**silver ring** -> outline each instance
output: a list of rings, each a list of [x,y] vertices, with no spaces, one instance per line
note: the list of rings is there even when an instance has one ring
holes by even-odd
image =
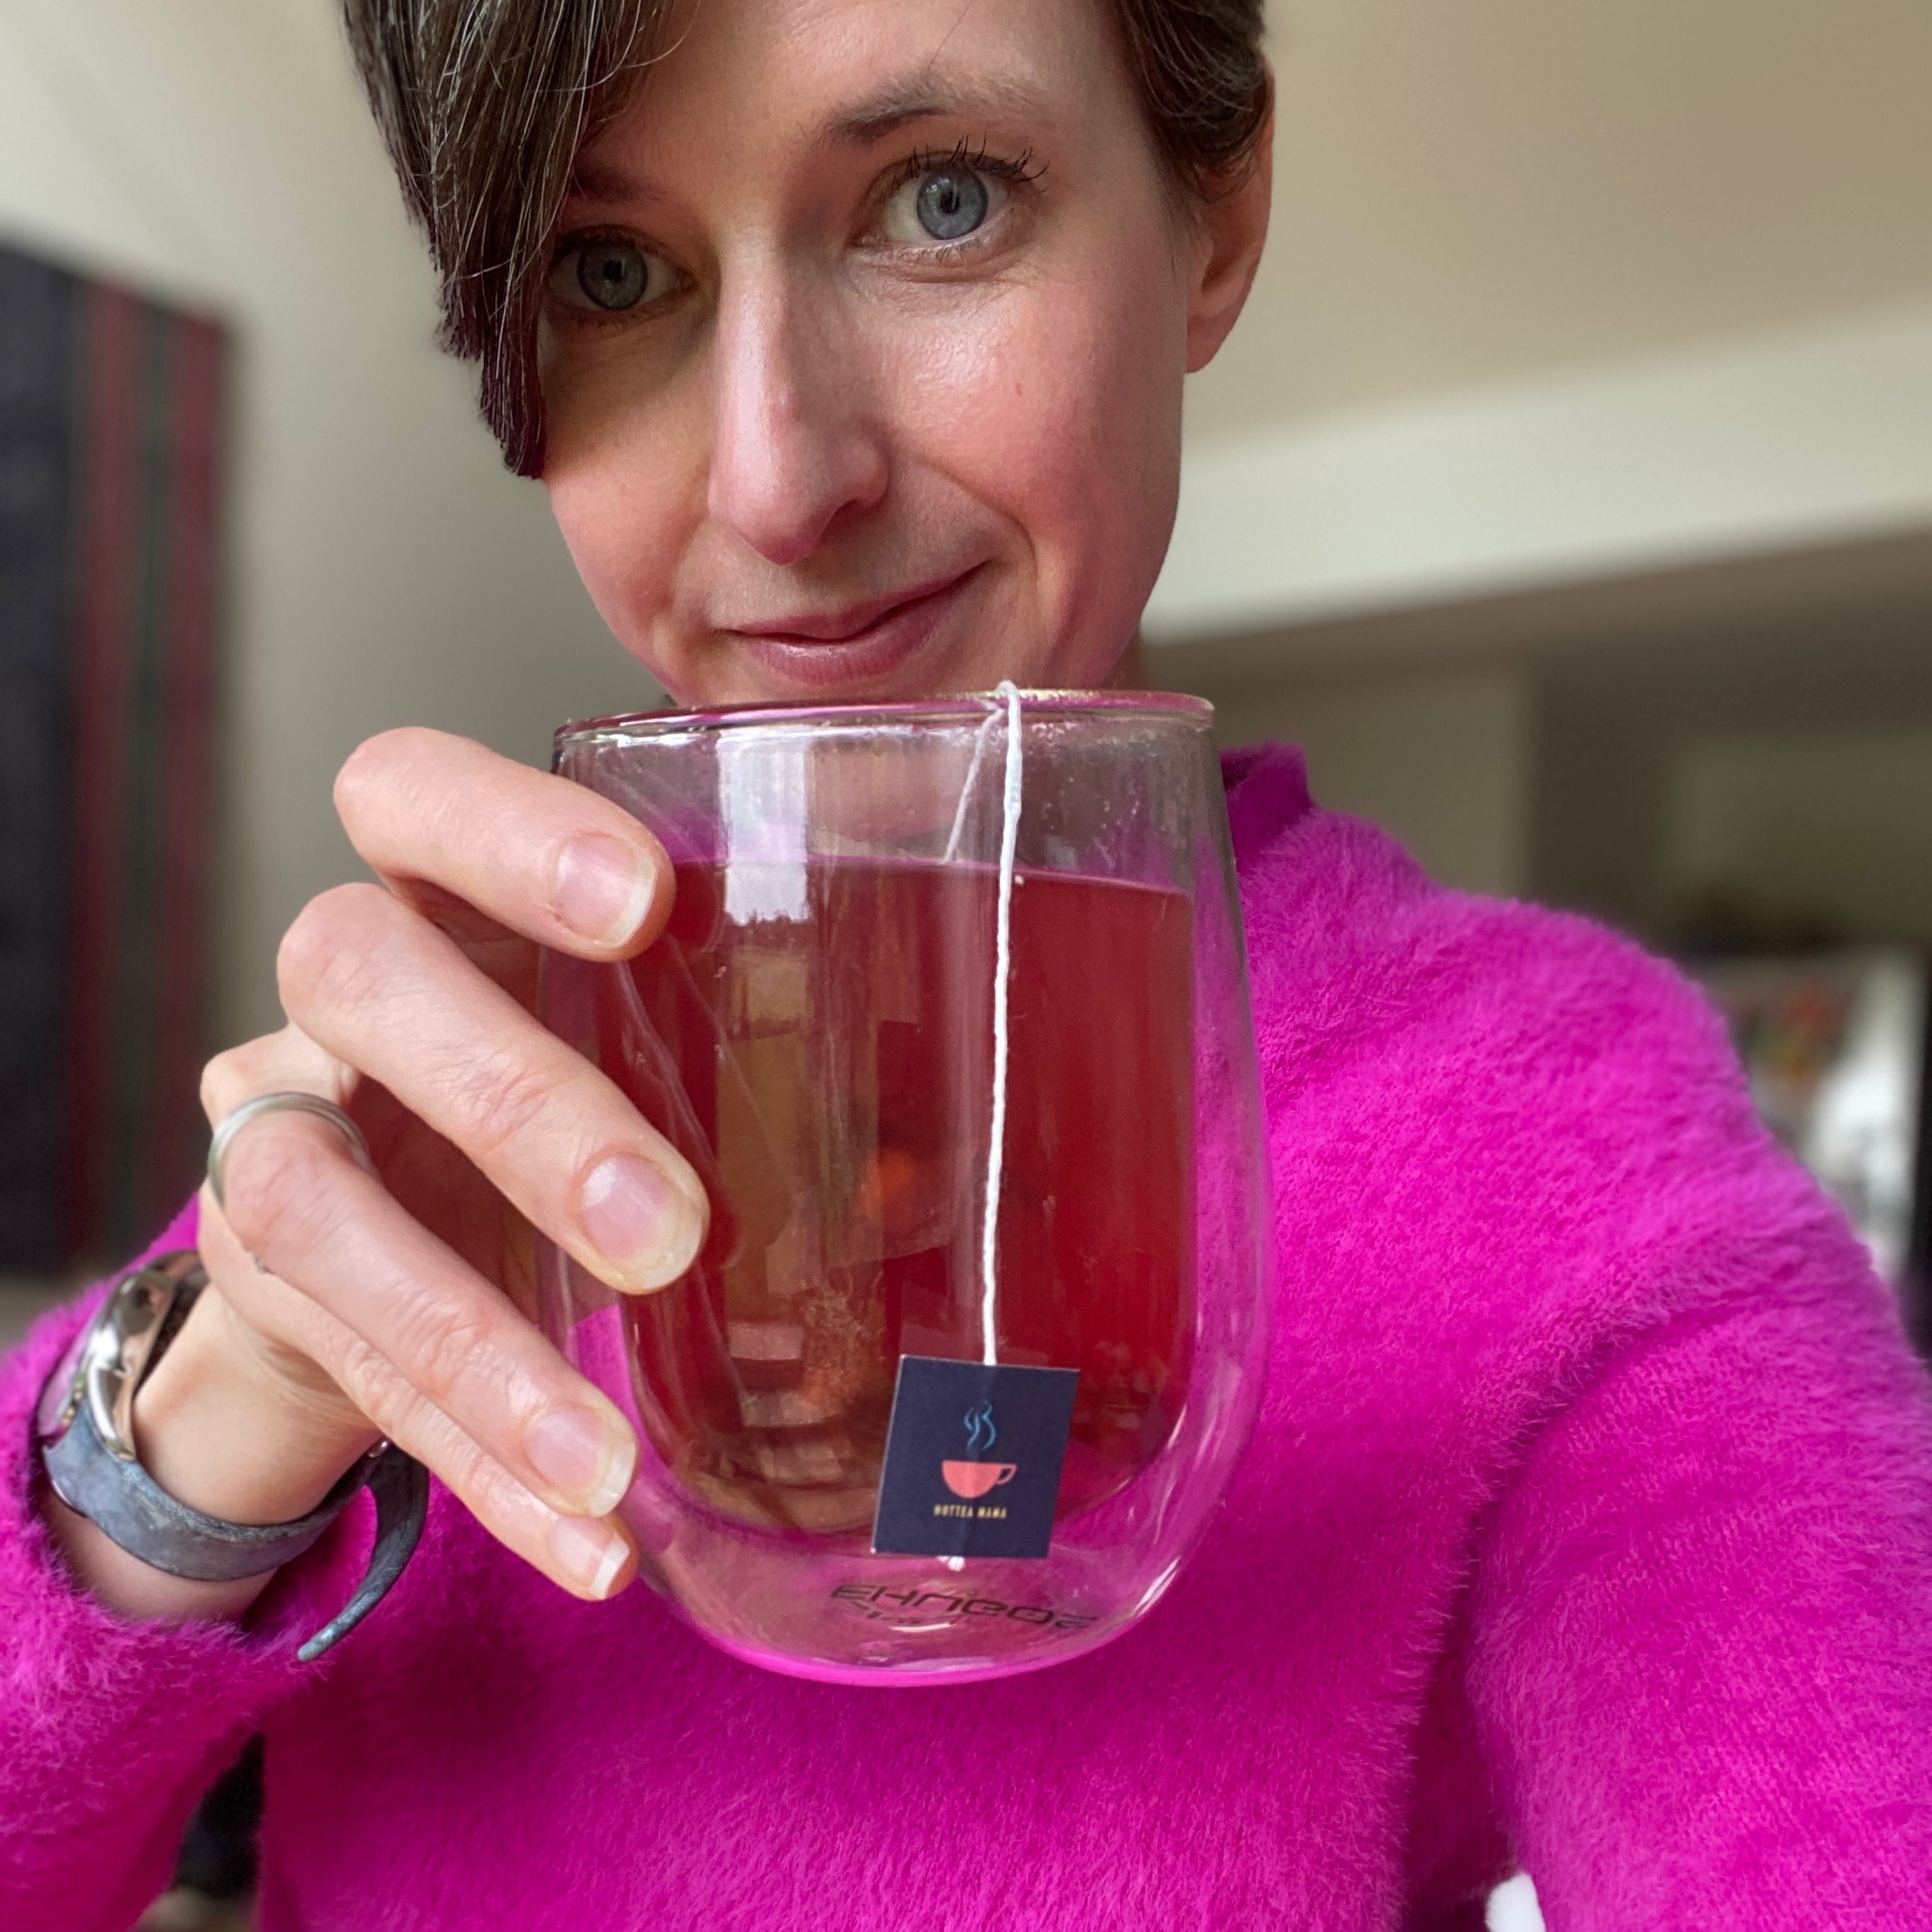
[[[270,1113],[284,1110],[305,1113],[327,1121],[341,1133],[358,1165],[372,1175],[375,1171],[366,1140],[357,1124],[343,1109],[325,1098],[304,1091],[287,1090],[266,1093],[246,1101],[229,1114],[214,1128],[207,1161],[207,1180],[219,1206],[225,1212],[224,1170],[226,1156],[239,1133],[255,1119]]]

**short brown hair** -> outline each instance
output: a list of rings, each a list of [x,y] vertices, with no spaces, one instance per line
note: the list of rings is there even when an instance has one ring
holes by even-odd
[[[344,0],[350,43],[411,214],[425,233],[442,284],[443,344],[455,355],[480,362],[482,411],[515,471],[535,476],[543,467],[543,408],[536,366],[536,330],[551,234],[579,148],[606,120],[653,49],[665,0]],[[1175,179],[1197,194],[1211,194],[1250,165],[1269,113],[1270,83],[1260,49],[1263,0],[1114,0],[1130,69],[1158,148]]]

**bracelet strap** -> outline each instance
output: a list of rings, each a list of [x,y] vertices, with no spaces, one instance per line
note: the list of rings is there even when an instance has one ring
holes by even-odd
[[[278,1569],[312,1547],[366,1482],[377,1502],[377,1532],[366,1574],[343,1611],[299,1649],[300,1661],[309,1662],[330,1648],[366,1616],[400,1576],[420,1538],[426,1517],[428,1481],[421,1464],[388,1442],[357,1461],[314,1512],[294,1522],[264,1526],[238,1524],[203,1514],[169,1495],[134,1457],[128,1421],[134,1391],[160,1358],[207,1279],[196,1255],[185,1252],[161,1258],[119,1280],[63,1364],[48,1386],[38,1432],[48,1482],[60,1499],[136,1558],[172,1576],[203,1582],[239,1580]]]
[[[404,1570],[421,1537],[426,1518],[429,1477],[422,1464],[392,1444],[385,1444],[377,1452],[366,1479],[376,1507],[376,1535],[365,1575],[347,1603],[327,1625],[302,1644],[297,1653],[299,1662],[309,1663],[335,1645],[381,1601]]]

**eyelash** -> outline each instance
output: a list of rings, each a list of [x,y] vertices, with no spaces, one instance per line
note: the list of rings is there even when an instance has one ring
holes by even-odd
[[[1031,148],[1023,149],[1016,158],[1008,158],[994,155],[982,143],[976,147],[963,138],[950,151],[931,148],[914,150],[888,179],[887,196],[908,182],[948,169],[959,169],[986,174],[1017,186],[1037,181],[1045,172],[1044,164],[1034,165]]]
[[[1037,182],[1045,172],[1044,164],[1035,165],[1030,148],[1011,158],[995,155],[982,143],[975,144],[962,138],[951,149],[924,148],[913,150],[888,177],[876,199],[881,208],[906,184],[948,168],[984,174],[1018,189]],[[560,239],[552,254],[549,273],[553,274],[567,255],[576,250],[605,242],[640,246],[634,237],[616,228],[574,231]],[[636,310],[602,314],[572,307],[568,311],[574,326],[614,327],[636,319]],[[953,244],[938,244],[919,253],[940,259],[974,248],[979,238],[970,236]]]

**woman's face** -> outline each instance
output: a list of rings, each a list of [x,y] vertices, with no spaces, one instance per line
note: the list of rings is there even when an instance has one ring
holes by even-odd
[[[1043,687],[1104,684],[1130,641],[1169,538],[1178,481],[1182,375],[1209,358],[1240,311],[1265,231],[1267,171],[1203,214],[1180,207],[1150,144],[1105,0],[691,0],[672,21],[666,54],[581,160],[563,219],[543,328],[547,488],[581,573],[613,631],[682,702],[870,697],[986,687],[1004,677]]]

